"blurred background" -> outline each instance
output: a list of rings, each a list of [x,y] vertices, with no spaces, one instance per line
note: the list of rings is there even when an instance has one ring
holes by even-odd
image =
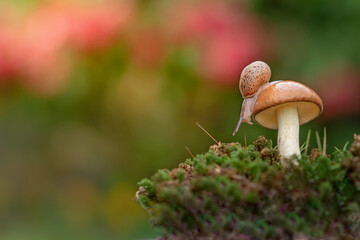
[[[239,76],[243,68],[254,60],[263,60],[272,67],[272,80],[287,79],[303,82],[317,91],[324,101],[324,112],[320,118],[301,127],[300,142],[304,143],[308,129],[322,133],[323,126],[327,128],[328,152],[334,151],[334,146],[343,147],[360,128],[360,2],[356,0],[331,1],[287,0],[203,0],[113,0],[90,1],[86,0],[0,0],[0,233],[0,239],[140,239],[157,237],[158,233],[150,226],[147,214],[133,200],[138,180],[149,177],[159,168],[173,168],[190,156],[185,147],[189,148],[193,154],[205,152],[214,142],[196,125],[197,121],[219,141],[244,143],[244,135],[250,143],[260,134],[276,142],[277,132],[255,125],[242,125],[235,138],[231,135],[238,120],[242,99],[238,89]],[[316,147],[314,133],[311,139],[311,146]]]

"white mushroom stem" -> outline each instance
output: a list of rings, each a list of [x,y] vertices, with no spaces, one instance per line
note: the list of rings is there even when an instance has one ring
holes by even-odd
[[[282,159],[290,157],[294,155],[300,157],[299,140],[299,120],[297,108],[288,104],[287,106],[282,107],[277,110],[278,130],[278,147],[280,156]]]

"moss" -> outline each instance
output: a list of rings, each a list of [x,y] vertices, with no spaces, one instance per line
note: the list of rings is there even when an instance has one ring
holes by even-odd
[[[354,141],[349,150],[339,150],[328,156],[322,156],[319,151],[313,150],[309,156],[302,155],[298,166],[284,167],[280,164],[279,155],[277,149],[272,147],[272,143],[260,136],[252,145],[244,147],[237,143],[222,143],[210,147],[209,151],[187,160],[172,170],[160,170],[149,179],[144,179],[139,182],[139,190],[136,195],[136,200],[151,216],[151,222],[163,232],[161,239],[303,239],[357,239],[360,233],[360,135],[354,135]]]

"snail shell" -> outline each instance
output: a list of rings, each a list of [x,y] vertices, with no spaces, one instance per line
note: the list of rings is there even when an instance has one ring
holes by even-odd
[[[239,84],[239,88],[241,93],[244,98],[248,98],[254,96],[258,91],[261,85],[262,85],[266,83],[270,80],[271,76],[271,70],[269,66],[265,63],[261,61],[255,61],[244,68],[241,74]]]

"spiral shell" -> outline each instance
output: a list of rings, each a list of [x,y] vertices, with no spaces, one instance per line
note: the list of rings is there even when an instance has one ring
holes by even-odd
[[[240,77],[239,88],[241,93],[244,98],[248,98],[254,96],[257,92],[259,89],[261,85],[266,83],[270,80],[271,76],[271,70],[269,66],[265,63],[261,61],[255,61],[244,68],[242,72]]]

